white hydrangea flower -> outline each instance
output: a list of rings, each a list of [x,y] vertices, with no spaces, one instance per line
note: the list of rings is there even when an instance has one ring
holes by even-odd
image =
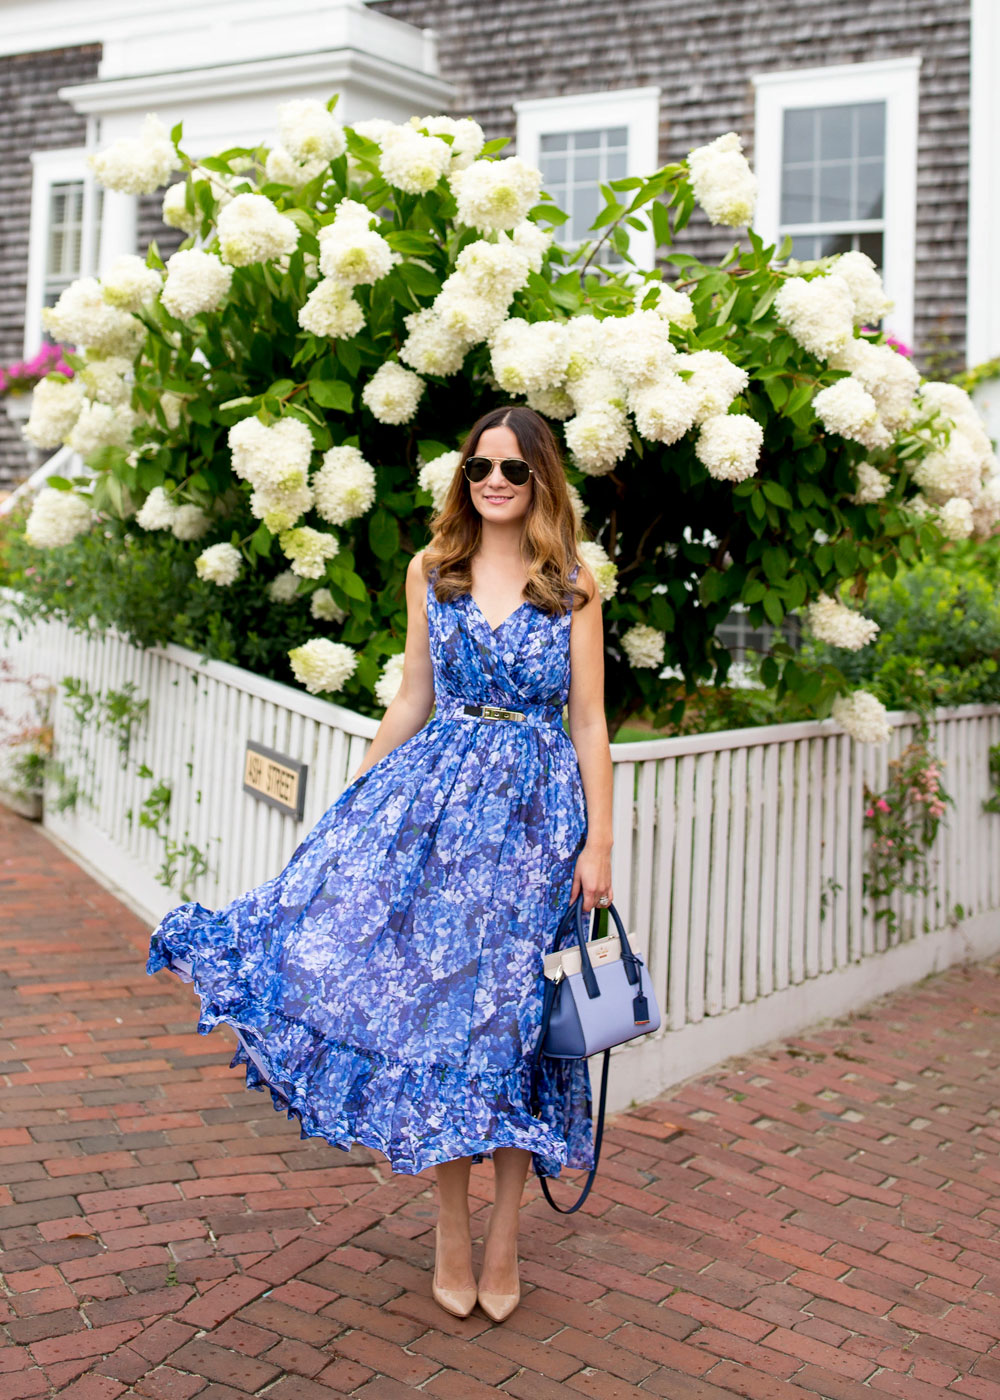
[[[505,317],[509,300],[477,294],[459,278],[450,278],[435,300],[431,309],[443,333],[468,346],[487,339],[499,328]]]
[[[543,229],[539,224],[527,218],[518,222],[510,231],[510,236],[515,246],[527,256],[531,271],[538,273],[542,268],[544,256],[551,246],[554,236],[552,231]]]
[[[115,446],[123,448],[129,445],[138,417],[131,409],[123,405],[115,407],[105,403],[88,400],[84,405],[66,440],[68,446],[85,458],[105,446]]]
[[[299,230],[294,221],[282,214],[270,199],[260,194],[243,193],[234,197],[219,213],[217,220],[221,259],[229,265],[242,266],[268,261],[281,255],[292,253],[298,244]]]
[[[857,489],[850,498],[853,503],[861,505],[875,503],[885,497],[891,486],[890,478],[868,462],[862,462],[856,467]]]
[[[465,169],[479,155],[485,143],[485,135],[480,125],[470,117],[455,119],[447,116],[438,115],[419,118],[413,115],[408,121],[416,128],[424,128],[432,136],[449,135],[454,138],[450,146],[449,170]]]
[[[867,743],[883,743],[891,737],[892,729],[885,706],[872,694],[864,690],[855,690],[849,694],[835,696],[832,707],[832,717],[855,741]]]
[[[697,396],[697,408],[694,422],[698,424],[713,416],[726,414],[734,399],[745,390],[749,382],[748,373],[722,353],[708,350],[701,350],[691,353],[679,353],[670,366],[675,373],[688,372],[687,383]]]
[[[546,418],[558,421],[564,421],[574,415],[576,408],[572,399],[564,387],[554,387],[542,390],[529,391],[527,395],[527,405]]]
[[[987,477],[972,503],[973,513],[973,533],[975,538],[982,540],[989,537],[1000,520],[1000,470],[994,470]]]
[[[665,658],[666,633],[646,624],[634,624],[621,635],[622,646],[628,657],[630,665],[634,668],[649,668],[662,666]]]
[[[559,385],[564,377],[569,347],[564,323],[548,320],[529,322],[520,318],[512,318],[503,321],[492,334],[489,341],[493,374],[501,387],[508,393],[523,394],[551,389]]]
[[[67,381],[46,377],[34,387],[30,416],[22,426],[22,434],[28,441],[41,448],[55,448],[61,445],[72,429],[84,403],[83,385],[75,378]]]
[[[161,206],[161,219],[164,224],[181,230],[189,234],[197,233],[201,219],[200,209],[196,206],[194,214],[186,208],[186,194],[187,180],[182,180],[169,186],[164,195]]]
[[[292,571],[301,578],[321,578],[325,572],[325,563],[339,552],[339,541],[330,533],[317,530],[307,526],[303,526],[283,531],[279,536],[279,545],[284,553],[291,561]]]
[[[362,227],[360,220],[349,218],[343,221],[337,219],[319,231],[319,267],[322,275],[336,279],[349,286],[373,283],[386,275],[401,258],[390,246],[382,235],[373,230]]]
[[[832,265],[832,270],[846,281],[850,289],[855,308],[854,319],[857,325],[874,325],[894,307],[893,301],[886,296],[882,280],[874,262],[868,255],[860,251],[853,250],[841,254]]]
[[[817,639],[829,645],[857,651],[870,643],[880,630],[879,625],[835,598],[825,593],[820,593],[819,597],[806,608],[807,624]]]
[[[186,503],[177,507],[171,528],[174,537],[182,541],[193,541],[201,538],[211,527],[212,521],[208,514],[197,505],[192,503]]]
[[[129,312],[137,312],[154,299],[162,285],[162,275],[158,269],[147,266],[144,259],[135,254],[124,254],[119,256],[111,267],[101,278],[101,287],[104,300],[110,305]]]
[[[695,444],[695,455],[714,479],[738,482],[756,475],[763,438],[763,428],[753,418],[742,414],[719,414],[704,421]]]
[[[42,324],[60,341],[91,350],[101,355],[124,355],[133,359],[146,334],[144,325],[130,314],[108,304],[104,299],[99,282],[93,276],[75,279],[65,288],[53,306],[41,309]]]
[[[379,166],[382,176],[390,185],[412,194],[423,194],[434,188],[449,167],[451,160],[450,146],[436,136],[423,136],[411,126],[393,127],[384,133]]]
[[[160,397],[160,405],[166,421],[168,430],[173,431],[179,426],[183,406],[186,401],[185,396],[171,391],[164,391]],[[154,422],[158,421],[151,414],[148,421]]]
[[[269,151],[265,161],[265,177],[267,182],[287,185],[298,191],[328,168],[328,162],[321,158],[316,158],[302,163],[282,146],[278,144]]]
[[[312,694],[339,691],[357,668],[357,654],[345,644],[323,639],[313,639],[289,651],[289,657],[296,680]]]
[[[378,369],[363,389],[361,398],[376,419],[383,423],[396,425],[410,422],[414,416],[425,388],[425,381],[417,374],[394,361],[386,361]]]
[[[376,498],[376,480],[374,470],[358,449],[350,445],[332,447],[324,454],[321,466],[313,478],[313,488],[315,495],[315,507],[319,515],[330,524],[342,525],[361,516],[371,508]]]
[[[284,605],[290,604],[297,596],[299,589],[299,577],[291,568],[280,573],[267,584],[265,591],[269,601]]]
[[[299,310],[297,319],[300,326],[313,334],[338,339],[350,339],[357,335],[366,323],[362,308],[352,295],[351,288],[336,278],[327,277],[322,279],[310,293],[305,303]]]
[[[296,160],[303,162],[318,160],[328,163],[346,151],[346,140],[343,127],[322,101],[307,98],[290,100],[278,106],[278,132],[280,141]]]
[[[419,373],[446,376],[456,373],[462,367],[469,343],[446,330],[433,308],[427,307],[403,317],[408,334],[399,351],[399,357]]]
[[[600,322],[603,333],[603,348],[602,361],[626,387],[638,386],[658,377],[671,366],[671,362],[677,353],[669,339],[669,324],[655,311],[638,310],[624,316],[609,316]]]
[[[651,381],[629,391],[628,402],[634,418],[637,431],[646,440],[672,444],[678,441],[694,426],[698,413],[700,400],[696,389],[678,375],[668,372]]]
[[[483,296],[506,305],[512,296],[526,284],[531,268],[529,251],[516,245],[510,237],[503,235],[495,242],[477,240],[465,246],[456,259],[455,269],[443,285],[442,292],[451,285],[467,283],[469,288]]]
[[[136,523],[143,529],[148,531],[155,530],[172,529],[178,513],[178,507],[162,485],[152,489],[135,517]]]
[[[989,442],[985,434],[983,422],[970,395],[958,385],[941,381],[927,381],[920,387],[920,407],[924,415],[940,414],[962,428],[972,437],[982,433],[988,452]]]
[[[711,223],[739,227],[749,224],[752,219],[758,190],[758,182],[742,152],[742,141],[736,132],[730,131],[690,151],[687,158],[691,185],[695,198],[707,215]]]
[[[626,414],[608,404],[586,409],[566,422],[564,430],[566,444],[573,456],[575,465],[588,475],[603,475],[610,471],[626,455],[631,442]]]
[[[80,534],[90,529],[94,516],[89,504],[75,492],[43,486],[34,498],[24,529],[24,538],[31,547],[46,549],[56,548],[68,544]]]
[[[166,183],[174,172],[180,168],[180,163],[166,127],[156,115],[150,113],[145,116],[138,138],[120,138],[104,151],[88,154],[86,162],[98,183],[106,188],[133,195],[151,193]]]
[[[196,575],[201,579],[223,587],[231,585],[239,575],[242,569],[243,560],[239,550],[231,544],[223,542],[207,547],[195,560]]]
[[[166,262],[167,275],[161,295],[161,303],[171,316],[184,320],[199,314],[216,310],[228,295],[234,273],[232,267],[224,264],[215,254],[198,249],[186,249],[174,253]]]
[[[253,490],[248,504],[252,514],[262,522],[271,534],[276,535],[295,526],[308,509],[313,505],[313,491],[307,483],[291,481],[287,484],[264,486]]]
[[[912,471],[915,482],[934,505],[942,505],[953,497],[961,497],[971,501],[980,490],[982,475],[982,459],[962,429],[954,428],[944,447],[929,452],[914,464]]]
[[[570,346],[566,375],[568,381],[576,380],[589,371],[600,359],[603,353],[604,333],[601,320],[588,313],[581,313],[569,319],[566,323],[566,328]]]
[[[606,602],[613,598],[617,590],[617,566],[597,541],[579,541],[577,545],[577,554],[595,578],[598,594],[601,600]]]
[[[228,430],[227,441],[231,452],[233,473],[256,487],[280,484],[299,484],[306,480],[313,449],[313,437],[307,425],[297,418],[290,416],[281,418],[275,424],[265,425],[257,417],[251,416],[239,421]]]
[[[444,453],[421,465],[418,474],[418,484],[421,490],[428,492],[432,495],[434,511],[440,511],[443,507],[461,458],[461,453],[457,450]]]
[[[400,126],[391,120],[383,118],[370,118],[352,123],[350,128],[364,138],[381,145],[387,140],[392,140],[392,134],[398,132]]]
[[[651,309],[666,321],[682,330],[694,329],[696,325],[696,317],[690,295],[662,282],[647,281],[636,288],[634,299],[635,308],[640,309],[651,293],[655,291],[655,298],[652,303]]]
[[[775,296],[774,305],[776,317],[800,346],[823,360],[844,348],[854,335],[854,302],[848,282],[834,273],[808,280],[798,276],[785,279]]]
[[[816,393],[812,401],[815,413],[828,431],[860,443],[870,449],[884,448],[891,443],[892,437],[880,419],[876,402],[859,381],[851,375]]]
[[[388,658],[374,687],[374,693],[378,703],[385,707],[389,706],[398,693],[401,684],[404,665],[404,653],[400,652],[395,654]]]
[[[324,587],[314,591],[311,597],[310,610],[312,617],[317,620],[329,621],[337,623],[341,622],[347,617],[347,611],[339,606],[334,599],[329,589]]]
[[[878,407],[881,421],[892,431],[898,431],[910,425],[914,416],[914,397],[920,386],[920,376],[913,363],[886,344],[876,344],[862,337],[849,340],[844,347],[829,357],[829,364],[833,368],[848,370],[853,376],[873,397]]]
[[[120,356],[112,356],[105,359],[89,359],[78,373],[78,378],[89,398],[114,406],[128,402],[131,395],[131,382],[124,377],[132,373],[133,361]]]
[[[969,538],[972,534],[974,527],[973,506],[971,500],[961,497],[953,497],[945,502],[937,512],[937,526],[947,538],[958,540]]]
[[[467,168],[451,171],[449,182],[458,206],[457,216],[458,222],[477,229],[481,233],[512,229],[524,219],[539,197],[542,179],[540,169],[515,156],[499,160],[475,160]]]
[[[608,408],[621,411],[626,407],[629,392],[609,369],[601,365],[577,361],[571,356],[567,366],[567,375],[564,386],[579,413],[595,408]]]

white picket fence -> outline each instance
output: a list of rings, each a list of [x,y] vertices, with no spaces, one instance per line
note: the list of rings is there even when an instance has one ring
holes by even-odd
[[[914,735],[913,716],[893,715],[894,735],[888,746],[857,745],[828,721],[614,745],[614,902],[646,959],[665,1023],[659,1033],[617,1050],[611,1106],[646,1097],[704,1067],[821,1019],[844,1014],[874,997],[957,960],[1000,952],[1000,817],[981,810],[989,791],[988,748],[1000,742],[1000,707],[966,706],[937,712],[932,731],[946,789],[954,798],[932,854],[934,887],[930,895],[895,895],[896,933],[863,904],[864,786],[883,787],[889,762]],[[160,831],[205,853],[209,868],[184,894],[214,909],[277,873],[356,770],[378,721],[176,646],[141,650],[112,633],[86,639],[59,623],[46,623],[5,644],[19,671],[80,678],[93,693],[122,692],[130,682],[150,706],[123,758],[113,729],[78,724],[61,688],[53,697],[57,756],[91,789],[92,801],[61,813],[54,810],[55,789],[47,794],[45,824],[50,833],[151,923],[181,901],[181,892],[157,882],[165,851],[161,835],[137,820],[157,782],[169,783],[172,797]],[[309,764],[304,815],[299,822],[241,790],[246,740],[250,739]]]

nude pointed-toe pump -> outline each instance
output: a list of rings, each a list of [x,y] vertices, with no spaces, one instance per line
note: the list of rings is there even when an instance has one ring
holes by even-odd
[[[511,1315],[520,1303],[520,1283],[518,1278],[518,1287],[514,1293],[504,1293],[492,1292],[478,1289],[477,1296],[480,1307],[493,1322],[501,1322]]]
[[[465,1317],[470,1314],[476,1303],[478,1294],[475,1285],[462,1289],[453,1289],[441,1288],[437,1281],[437,1230],[435,1227],[435,1260],[434,1275],[432,1279],[432,1297],[444,1310],[458,1317]]]

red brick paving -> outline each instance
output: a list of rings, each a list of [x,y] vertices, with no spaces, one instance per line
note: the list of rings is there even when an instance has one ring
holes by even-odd
[[[143,971],[149,931],[30,823],[0,808],[0,1073],[5,1081],[0,1126],[1,1400],[63,1395],[68,1400],[236,1400],[249,1394],[296,1400],[348,1395],[387,1400],[416,1393],[467,1400],[499,1394],[531,1400],[627,1400],[659,1395],[675,1400],[861,1400],[873,1392],[909,1400],[1000,1400],[1000,967],[987,964],[950,970],[853,1016],[729,1063],[612,1122],[596,1190],[579,1216],[553,1215],[530,1180],[523,1216],[523,1304],[506,1324],[448,1318],[431,1301],[433,1177],[392,1177],[377,1154],[306,1140],[229,1066],[233,1041],[225,1029],[198,1037],[191,989],[165,973],[152,980]],[[479,1232],[491,1196],[488,1166],[473,1172]]]

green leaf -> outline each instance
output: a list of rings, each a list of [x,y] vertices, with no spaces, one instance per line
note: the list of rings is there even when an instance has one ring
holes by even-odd
[[[766,656],[761,664],[760,673],[762,683],[768,688],[772,688],[777,684],[779,677],[778,667],[773,657]]]
[[[769,591],[763,599],[764,612],[773,625],[777,627],[783,622],[785,613],[783,605],[775,592]]]
[[[751,324],[764,316],[770,308],[776,296],[780,284],[775,282],[761,295],[755,303],[749,319]]]
[[[857,552],[855,547],[851,542],[841,539],[834,545],[834,564],[841,577],[847,577],[853,575],[857,569]]]
[[[55,475],[49,475],[45,480],[45,485],[53,487],[60,490],[73,490],[72,483],[67,479],[61,476]]]
[[[786,509],[792,509],[794,504],[790,494],[784,486],[772,480],[764,480],[762,487],[763,491],[768,500]]]
[[[378,558],[387,561],[395,557],[399,551],[400,545],[398,522],[384,507],[380,506],[370,515],[368,532],[370,546]]]
[[[342,380],[333,380],[317,379],[309,381],[309,395],[314,402],[322,407],[345,413],[351,413],[353,406],[353,393],[350,385]]]
[[[409,290],[418,296],[435,296],[441,291],[441,283],[438,277],[432,272],[418,264],[412,262],[404,261],[397,265],[397,270],[404,280]]]
[[[668,213],[666,207],[658,200],[650,205],[654,235],[657,246],[669,245],[672,241]]]
[[[424,462],[428,463],[447,452],[454,450],[450,446],[437,441],[429,440],[418,440],[417,446],[419,455]]]

